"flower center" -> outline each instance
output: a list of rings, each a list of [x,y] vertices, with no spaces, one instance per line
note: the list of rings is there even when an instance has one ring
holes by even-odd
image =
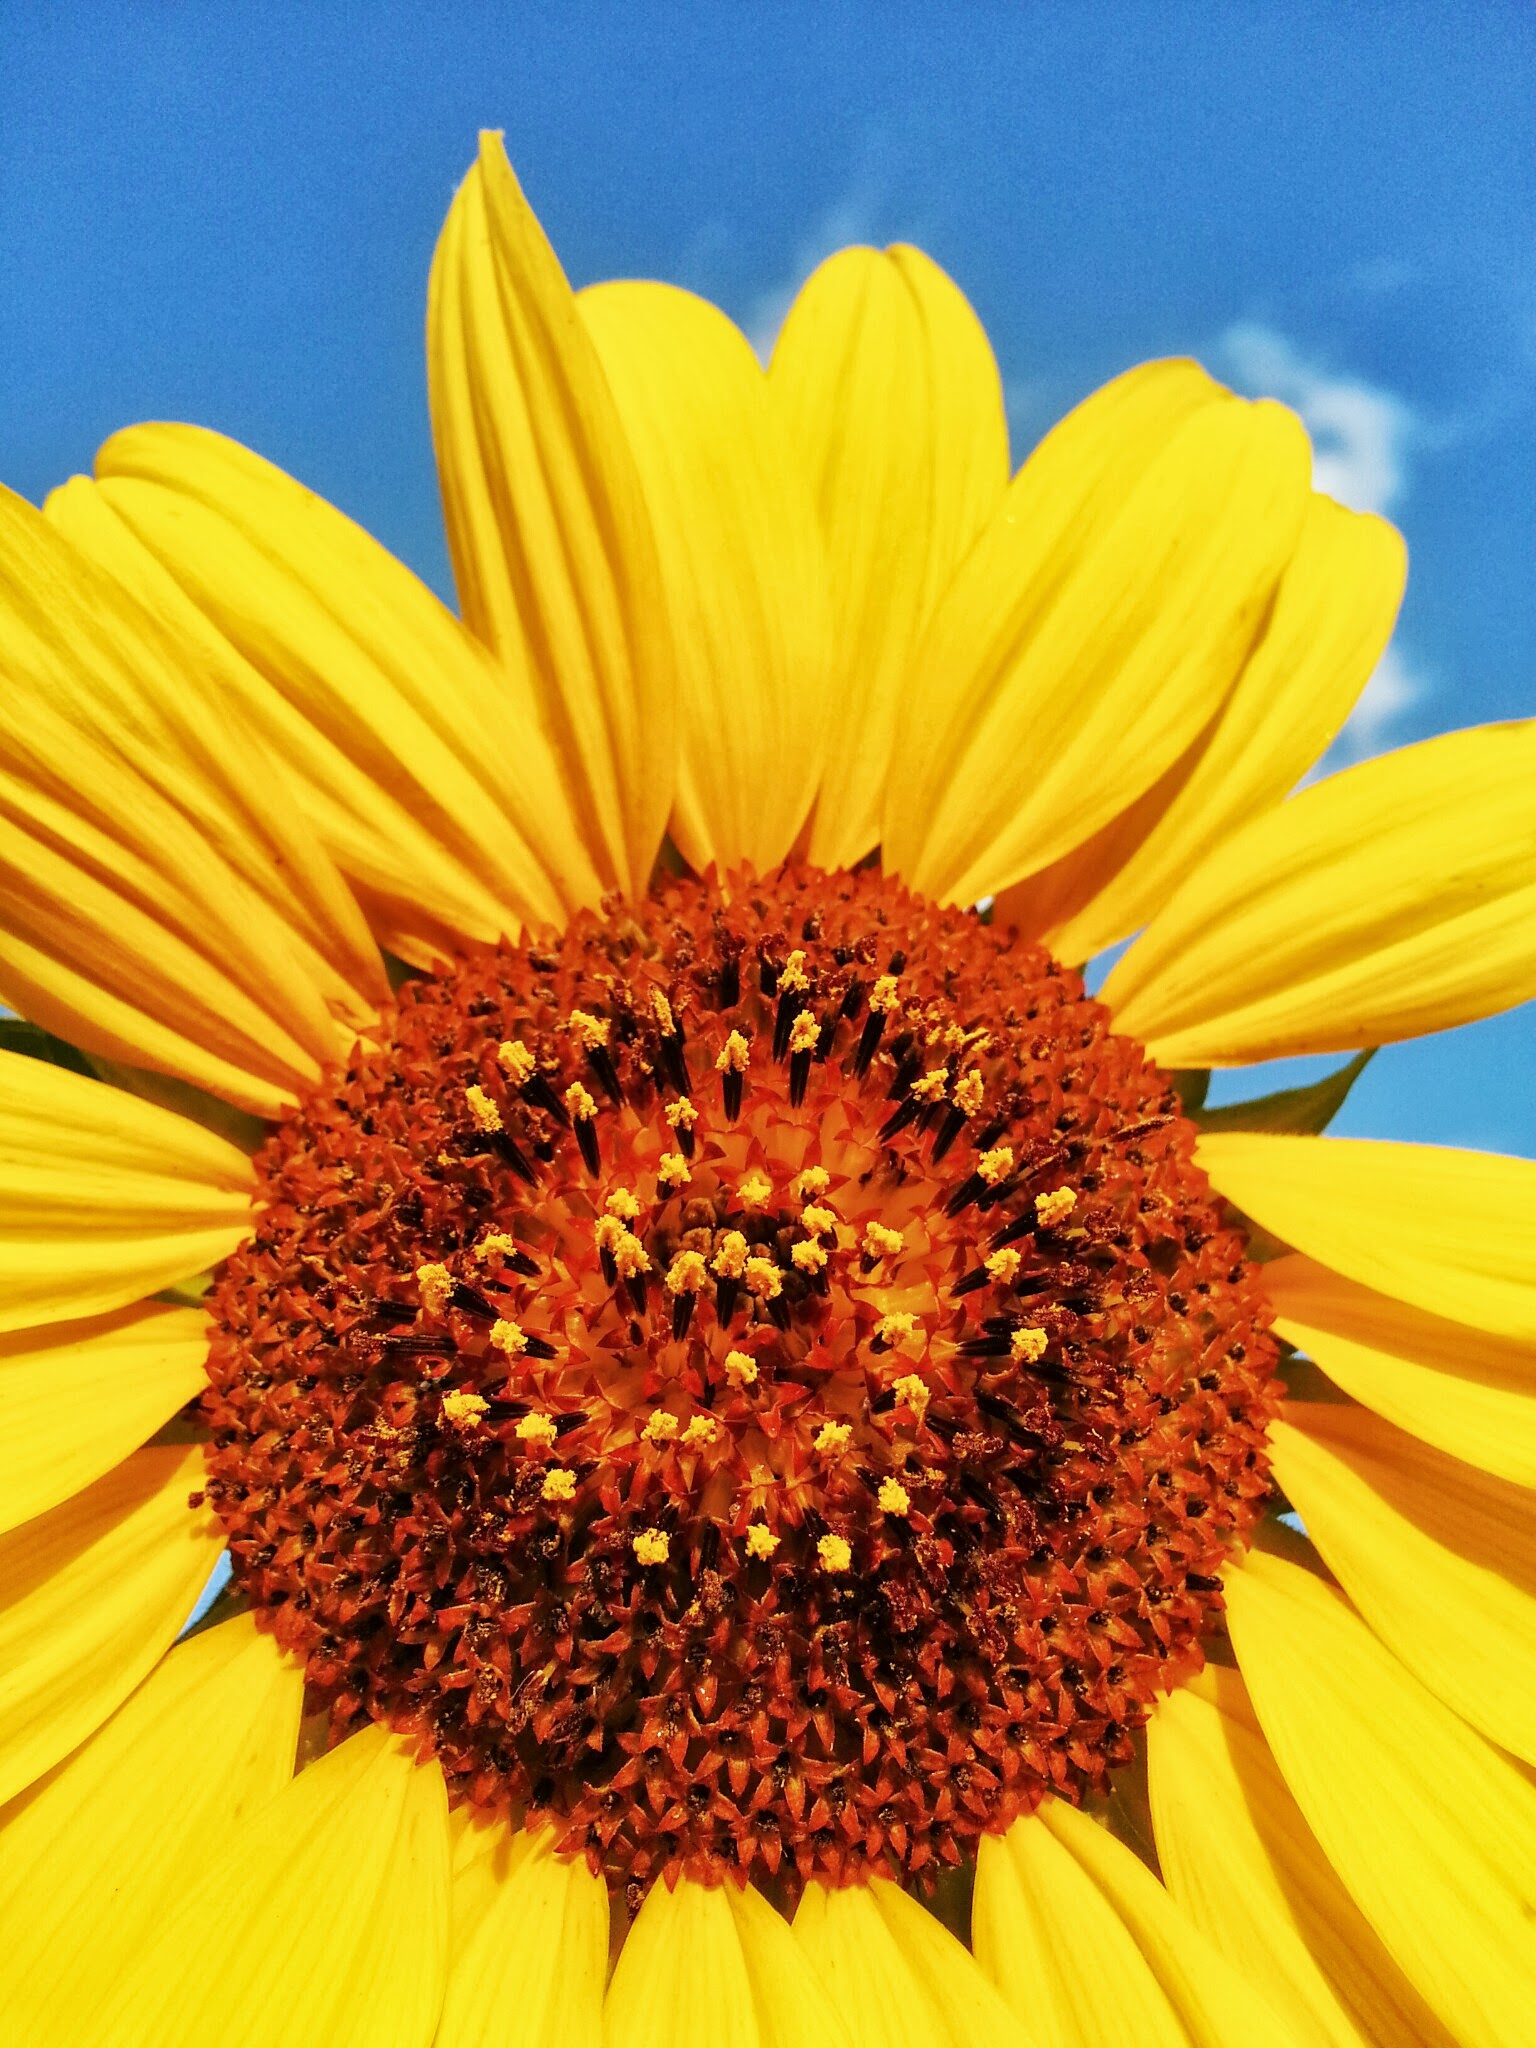
[[[1045,952],[881,877],[790,866],[771,877],[664,883],[650,901],[407,983],[379,1038],[303,1104],[262,1150],[259,1232],[223,1268],[212,1299],[209,1483],[241,1580],[340,1731],[367,1716],[417,1735],[459,1795],[518,1820],[546,1821],[618,1886],[666,1873],[849,1877],[932,1873],[1042,1798],[1098,1790],[1158,1694],[1198,1668],[1227,1550],[1245,1538],[1266,1492],[1272,1346],[1264,1297],[1200,1171],[1168,1081]]]

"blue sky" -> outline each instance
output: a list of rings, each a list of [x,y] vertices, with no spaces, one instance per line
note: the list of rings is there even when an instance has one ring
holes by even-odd
[[[764,338],[805,270],[842,240],[917,239],[953,272],[986,320],[1002,364],[1018,455],[1073,401],[1135,359],[1191,351],[1238,385],[1294,402],[1315,427],[1326,485],[1398,519],[1413,565],[1399,639],[1342,749],[1357,756],[1459,724],[1536,712],[1536,154],[1536,14],[1525,5],[1173,6],[805,5],[719,0],[712,6],[220,5],[0,7],[0,476],[35,499],[132,418],[193,418],[240,436],[334,499],[448,594],[425,407],[420,341],[425,274],[440,217],[482,125],[498,126],[574,280],[656,274],[706,293]],[[1536,1153],[1536,1024],[1530,1010],[1380,1055],[1336,1128]]]

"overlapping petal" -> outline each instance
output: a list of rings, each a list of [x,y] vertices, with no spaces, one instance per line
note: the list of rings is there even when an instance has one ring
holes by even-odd
[[[671,806],[675,775],[675,661],[660,565],[642,483],[608,384],[568,283],[506,160],[500,137],[488,134],[449,211],[433,264],[428,306],[428,366],[434,430],[450,548],[465,620],[514,677],[526,677],[553,742],[579,830],[604,882],[637,894],[646,886]]]
[[[247,1156],[197,1124],[126,1092],[20,1054],[0,1052],[0,1332],[111,1311],[210,1266],[234,1248],[249,1228],[254,1177]]]
[[[600,885],[571,816],[526,675],[500,670],[428,589],[370,536],[275,466],[222,436],[191,426],[151,424],[118,432],[98,451],[96,484],[78,477],[49,497],[46,514],[192,648],[208,688],[238,707],[390,950],[424,964],[466,937],[487,940],[596,900]]]
[[[834,675],[827,603],[827,560],[808,480],[792,453],[750,344],[720,311],[688,293],[656,283],[622,282],[588,288],[577,301],[619,411],[650,511],[671,624],[677,674],[677,780],[672,829],[679,850],[696,869],[749,860],[765,872],[788,854],[809,812],[822,771],[828,698]]]
[[[1120,1026],[1167,1066],[1215,1065],[1381,1044],[1490,1015],[1536,995],[1536,721],[1455,732],[1359,765],[1310,788],[1231,835],[1181,887],[1113,970],[1102,992]]]
[[[1405,1975],[1463,2048],[1504,2048],[1521,2038],[1536,2002],[1536,1948],[1530,1933],[1536,1910],[1536,1791],[1522,1775],[1413,1678],[1337,1595],[1313,1574],[1264,1553],[1252,1553],[1242,1567],[1227,1571],[1224,1582],[1232,1639],[1257,1717],[1292,1794],[1332,1866]]]
[[[272,1800],[291,1777],[302,1702],[302,1672],[244,1617],[236,1617],[173,1650],[84,1748],[28,1794],[0,1812],[0,2038],[16,2042],[89,2042],[118,1980],[184,1893],[218,1858],[227,1833]]]
[[[1507,1156],[1401,1143],[1270,1134],[1215,1133],[1202,1136],[1195,1155],[1219,1190],[1278,1239],[1369,1288],[1482,1331],[1528,1343],[1536,1339],[1536,1162]]]
[[[313,1764],[226,1836],[223,1852],[202,1877],[164,1892],[160,1927],[123,1974],[103,2017],[103,2037],[125,2048],[172,2048],[212,2042],[243,2048],[430,2048],[444,1992],[448,1917],[448,1823],[442,1776],[436,1765],[416,1763],[379,1728],[368,1728]]]
[[[467,1882],[477,1890],[466,1936],[461,1942],[458,1927],[462,1873],[455,1861],[451,1966],[434,2048],[482,2048],[515,2039],[529,2048],[601,2048],[603,1992],[607,1971],[610,1914],[606,1888],[581,1860],[555,1857],[550,1834],[514,1834],[500,1826],[489,1831]]]
[[[882,858],[918,890],[959,903],[1003,889],[1080,845],[1155,783],[1207,726],[1242,669],[1299,535],[1308,504],[1308,442],[1297,420],[1278,406],[1231,399],[1191,364],[1152,364],[1111,383],[1055,428],[1025,465],[941,600],[914,660],[888,783]]]
[[[795,1938],[809,1956],[843,2018],[851,2041],[879,2041],[883,2048],[1006,2048],[1017,2039],[1016,2023],[1006,2003],[960,1942],[917,1902],[884,1879],[834,1889],[812,1882],[803,1894],[794,1919]]]
[[[914,645],[951,575],[999,503],[1008,481],[1008,442],[999,375],[986,335],[960,291],[921,251],[900,245],[883,252],[860,246],[839,251],[816,270],[795,298],[776,344],[768,377],[772,399],[812,486],[826,543],[832,622],[826,765],[809,844],[810,858],[827,867],[854,863],[879,841],[887,770]]]
[[[181,1447],[156,1447],[138,1452],[81,1494],[0,1537],[0,1802],[8,1800],[56,1764],[107,1719],[174,1641],[223,1545],[209,1515],[188,1508],[187,1496],[203,1473],[201,1453]]]
[[[142,1303],[109,1315],[0,1338],[0,1534],[55,1506],[98,1479],[136,1449],[203,1387],[209,1326],[201,1311]]]
[[[178,1075],[262,1115],[274,1115],[345,1046],[383,988],[381,969],[354,904],[235,709],[214,703],[197,683],[195,656],[23,501],[0,491],[0,662],[6,678],[6,716],[0,742],[0,979],[9,1001],[34,1021],[94,1053]]]

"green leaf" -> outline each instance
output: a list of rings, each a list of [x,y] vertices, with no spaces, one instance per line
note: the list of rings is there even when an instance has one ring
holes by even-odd
[[[91,1078],[93,1070],[85,1055],[72,1045],[35,1024],[16,1017],[0,1017],[0,1049],[17,1053],[46,1062]]]
[[[1320,1134],[1342,1107],[1354,1083],[1374,1056],[1375,1047],[1358,1054],[1345,1065],[1308,1086],[1279,1091],[1243,1102],[1210,1109],[1199,1107],[1190,1112],[1193,1120],[1202,1131],[1265,1132],[1291,1134]]]
[[[87,1069],[100,1080],[203,1125],[247,1153],[255,1152],[273,1127],[257,1117],[188,1082],[164,1074],[112,1061],[103,1057],[91,1056]]]
[[[1181,1104],[1185,1115],[1192,1117],[1201,1110],[1206,1099],[1212,1071],[1207,1069],[1177,1069],[1170,1072],[1168,1078]]]

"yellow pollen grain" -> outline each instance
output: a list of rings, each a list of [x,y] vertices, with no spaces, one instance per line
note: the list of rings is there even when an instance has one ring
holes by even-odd
[[[659,989],[653,989],[651,996],[652,1014],[663,1037],[673,1037],[676,1029],[672,1008],[666,995]]]
[[[641,1203],[629,1189],[617,1187],[606,1197],[605,1208],[610,1216],[622,1219],[627,1223],[633,1222],[640,1214]]]
[[[522,1087],[532,1078],[536,1071],[536,1059],[525,1043],[520,1041],[502,1041],[497,1050],[498,1062],[517,1086]]]
[[[837,1218],[831,1210],[815,1204],[807,1204],[802,1213],[802,1222],[805,1229],[814,1235],[821,1236],[832,1232],[836,1229]]]
[[[894,1478],[888,1477],[881,1481],[877,1496],[878,1504],[885,1513],[904,1517],[910,1509],[910,1497],[906,1488]]]
[[[656,1177],[659,1190],[666,1192],[678,1187],[685,1186],[691,1181],[691,1171],[685,1158],[680,1152],[670,1152],[663,1155],[658,1164]]]
[[[439,1262],[429,1262],[416,1267],[415,1275],[423,1309],[430,1315],[441,1316],[445,1311],[455,1283],[446,1265]]]
[[[601,1018],[577,1008],[570,1013],[567,1027],[571,1035],[584,1050],[594,1050],[608,1045],[611,1029],[609,1020]]]
[[[852,1554],[850,1545],[843,1537],[829,1533],[820,1539],[817,1546],[818,1556],[823,1569],[829,1573],[844,1573],[850,1568]]]
[[[510,1356],[521,1356],[527,1349],[527,1338],[519,1324],[509,1319],[499,1319],[493,1324],[490,1334],[490,1342]]]
[[[984,1152],[977,1162],[977,1173],[982,1180],[994,1186],[1010,1174],[1014,1165],[1014,1154],[1011,1147],[1003,1145]]]
[[[758,1367],[754,1358],[739,1350],[732,1350],[726,1356],[724,1368],[728,1381],[738,1389],[755,1383],[758,1377]]]
[[[745,1209],[756,1210],[765,1207],[771,1199],[773,1192],[771,1180],[762,1171],[754,1171],[747,1174],[738,1185],[738,1198]]]
[[[779,1546],[781,1538],[762,1523],[753,1523],[748,1526],[745,1539],[748,1556],[755,1559],[766,1559],[772,1556]]]
[[[871,992],[869,1000],[870,1010],[879,1013],[887,1013],[895,1008],[899,1000],[899,989],[897,976],[890,974],[885,974],[878,977]]]
[[[713,1442],[719,1433],[719,1424],[712,1416],[697,1414],[691,1418],[681,1440],[685,1446],[698,1447]]]
[[[691,1130],[697,1122],[697,1112],[689,1097],[681,1096],[666,1106],[664,1113],[668,1125],[673,1129]]]
[[[551,1416],[539,1413],[530,1413],[519,1419],[515,1427],[516,1437],[525,1443],[546,1449],[553,1445],[557,1438],[557,1428]]]
[[[631,1547],[638,1561],[643,1565],[651,1566],[666,1563],[670,1550],[670,1538],[664,1530],[652,1528],[640,1532],[632,1538]]]
[[[478,1127],[484,1132],[494,1132],[502,1129],[502,1121],[499,1109],[480,1085],[474,1083],[465,1089],[465,1100],[470,1113]]]
[[[917,1319],[911,1312],[893,1312],[882,1317],[876,1325],[875,1336],[887,1345],[894,1346],[912,1337],[917,1329]]]
[[[865,1256],[873,1260],[895,1257],[904,1249],[904,1236],[900,1230],[890,1228],[877,1222],[871,1222],[866,1227],[862,1242],[862,1248]]]
[[[823,1423],[813,1440],[813,1449],[823,1456],[838,1456],[847,1448],[851,1434],[851,1425],[843,1422],[828,1421]]]
[[[1071,1214],[1076,1207],[1077,1197],[1075,1191],[1068,1186],[1037,1196],[1035,1202],[1036,1215],[1040,1224],[1047,1228],[1051,1228]]]
[[[984,1082],[979,1072],[972,1070],[961,1077],[955,1086],[954,1095],[955,1104],[966,1118],[974,1118],[980,1111],[984,1098]]]
[[[494,1257],[509,1257],[518,1250],[517,1242],[510,1234],[503,1232],[491,1232],[482,1238],[474,1248],[474,1256],[481,1261],[486,1261]]]
[[[782,1290],[782,1275],[779,1268],[773,1261],[760,1257],[747,1259],[742,1276],[748,1289],[759,1300],[770,1301],[778,1297]]]
[[[611,1250],[619,1275],[626,1278],[635,1277],[650,1271],[651,1261],[639,1239],[631,1233],[624,1232],[619,1237]]]
[[[930,1390],[919,1374],[908,1374],[897,1378],[893,1384],[893,1390],[899,1402],[904,1405],[921,1421],[930,1400]]]
[[[814,1237],[797,1243],[792,1247],[791,1256],[793,1262],[802,1272],[819,1273],[827,1264],[827,1252]]]
[[[1010,1342],[1010,1354],[1014,1360],[1028,1364],[1034,1364],[1042,1358],[1048,1346],[1049,1340],[1046,1331],[1030,1326],[1021,1326],[1013,1331]]]
[[[547,1501],[568,1501],[573,1498],[576,1486],[576,1475],[567,1468],[553,1467],[546,1472],[541,1489],[542,1497]]]
[[[930,1103],[943,1099],[950,1081],[947,1067],[937,1067],[927,1071],[923,1076],[912,1084],[910,1093],[921,1102]]]
[[[812,1166],[802,1170],[792,1184],[792,1193],[797,1200],[806,1201],[825,1195],[830,1183],[830,1175],[824,1167]]]
[[[742,1232],[733,1230],[725,1233],[712,1261],[712,1267],[717,1276],[729,1279],[740,1279],[743,1275],[749,1252],[748,1241]]]
[[[488,1410],[489,1404],[482,1396],[468,1390],[453,1390],[444,1395],[442,1401],[442,1413],[445,1420],[454,1426],[468,1428],[477,1425]]]
[[[1009,1247],[990,1253],[985,1260],[985,1270],[992,1281],[1001,1285],[1011,1285],[1018,1273],[1022,1260],[1022,1254],[1015,1248]]]
[[[575,1117],[585,1122],[595,1119],[597,1106],[589,1091],[579,1082],[574,1082],[565,1090],[563,1099],[566,1109]]]
[[[800,993],[809,987],[809,978],[805,965],[805,952],[800,949],[793,949],[778,977],[778,985],[781,992]]]
[[[814,1050],[820,1035],[820,1026],[812,1011],[804,1010],[796,1017],[791,1027],[789,1038],[789,1049],[792,1054],[808,1053]]]
[[[657,1409],[648,1419],[642,1433],[645,1440],[653,1444],[663,1444],[676,1438],[679,1431],[678,1418],[667,1409]]]
[[[685,1250],[675,1255],[665,1277],[666,1290],[675,1295],[698,1292],[705,1282],[707,1271],[704,1259],[697,1251]]]
[[[716,1070],[722,1073],[744,1073],[748,1066],[750,1054],[749,1042],[740,1031],[733,1030],[727,1038],[714,1063]]]
[[[595,1219],[594,1234],[599,1251],[615,1252],[620,1241],[630,1234],[624,1222],[617,1216],[606,1214]]]

